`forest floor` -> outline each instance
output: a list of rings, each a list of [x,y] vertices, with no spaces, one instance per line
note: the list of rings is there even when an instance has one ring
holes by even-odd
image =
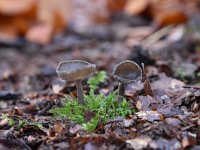
[[[0,42],[0,111],[1,115],[0,120],[0,149],[4,150],[11,149],[38,149],[43,150],[60,149],[83,149],[87,150],[98,149],[164,149],[169,150],[186,148],[196,150],[200,149],[200,43],[200,38],[195,35],[195,30],[191,31],[193,27],[186,25],[169,26],[159,29],[152,28],[151,21],[140,18],[134,18],[119,17],[114,17],[112,22],[108,25],[99,25],[89,32],[82,34],[77,33],[70,29],[61,35],[55,36],[51,44],[45,46],[41,46],[21,40],[17,40],[13,42]],[[158,106],[153,107],[152,97],[145,95],[143,84],[139,82],[135,84],[131,84],[126,87],[125,94],[126,99],[134,105],[135,113],[120,121],[112,120],[107,123],[97,128],[94,132],[90,132],[83,130],[77,125],[66,118],[62,119],[54,117],[49,111],[52,107],[58,107],[58,103],[66,95],[73,94],[75,97],[76,89],[74,83],[61,81],[56,74],[56,67],[60,61],[68,60],[77,59],[88,61],[97,65],[97,70],[105,70],[107,74],[106,80],[98,87],[97,92],[107,94],[112,91],[117,89],[117,83],[112,76],[112,70],[116,64],[127,59],[137,62],[139,65],[144,62],[146,71],[156,96],[162,103]],[[85,79],[83,82],[84,91],[87,96],[89,90]]]

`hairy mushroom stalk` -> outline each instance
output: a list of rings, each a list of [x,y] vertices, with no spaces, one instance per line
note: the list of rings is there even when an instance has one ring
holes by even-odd
[[[118,93],[118,101],[120,101],[122,100],[124,95],[125,95],[125,88],[126,84],[134,83],[141,79],[142,75],[142,71],[138,64],[133,61],[127,60],[122,62],[121,62],[115,66],[115,68],[113,70],[113,77],[119,82]]]
[[[125,94],[125,84],[121,82],[120,81],[118,88],[118,92],[119,96],[124,96]]]
[[[81,80],[77,80],[76,83],[77,93],[77,97],[79,101],[79,103],[84,104],[84,100],[83,89],[81,82]]]
[[[79,60],[72,60],[68,61],[64,61],[59,64],[56,70],[56,71],[58,75],[62,80],[69,81],[74,81],[76,83],[77,91],[77,97],[79,101],[80,104],[84,104],[84,100],[83,89],[81,82],[82,80],[94,72],[96,68],[96,65],[85,61]]]

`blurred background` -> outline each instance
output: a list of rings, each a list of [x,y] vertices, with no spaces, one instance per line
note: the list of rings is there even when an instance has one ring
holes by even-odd
[[[111,71],[114,65],[123,60],[128,59],[133,60],[139,63],[145,62],[150,75],[162,72],[170,76],[183,79],[189,83],[196,83],[200,75],[200,4],[200,0],[22,0],[0,0],[0,70],[1,90],[16,90],[25,89],[30,90],[32,85],[38,89],[44,89],[53,81],[42,77],[45,76],[56,78],[55,68],[60,61],[72,59],[82,59],[97,64],[99,70],[100,69]],[[48,84],[44,83],[48,80]]]

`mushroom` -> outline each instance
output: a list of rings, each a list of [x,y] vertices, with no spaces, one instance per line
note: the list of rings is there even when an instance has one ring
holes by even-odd
[[[118,82],[119,80],[119,84],[118,89],[119,90],[118,95],[118,100],[121,101],[123,96],[124,96],[125,90],[125,85],[127,84],[134,83],[141,79],[142,77],[142,71],[138,64],[136,62],[128,60],[121,62],[115,66],[115,68],[113,70],[113,76]]]
[[[62,80],[69,81],[74,81],[76,82],[77,92],[77,96],[80,104],[84,104],[84,100],[83,89],[81,82],[81,81],[95,71],[96,67],[96,65],[85,61],[79,60],[71,60],[67,61],[64,61],[59,63],[56,70],[57,74]]]

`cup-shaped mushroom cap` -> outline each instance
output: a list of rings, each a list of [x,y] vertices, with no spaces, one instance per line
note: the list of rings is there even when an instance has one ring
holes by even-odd
[[[71,60],[69,61],[64,61],[59,64],[56,70],[57,73],[60,78],[67,81],[72,81],[81,80],[85,78],[95,71],[96,67],[96,65],[94,64],[92,64],[88,62],[80,60]]]
[[[120,82],[127,84],[136,82],[141,79],[142,75],[142,71],[138,64],[133,61],[127,60],[122,62],[118,64],[117,64],[113,70],[113,77]]]

